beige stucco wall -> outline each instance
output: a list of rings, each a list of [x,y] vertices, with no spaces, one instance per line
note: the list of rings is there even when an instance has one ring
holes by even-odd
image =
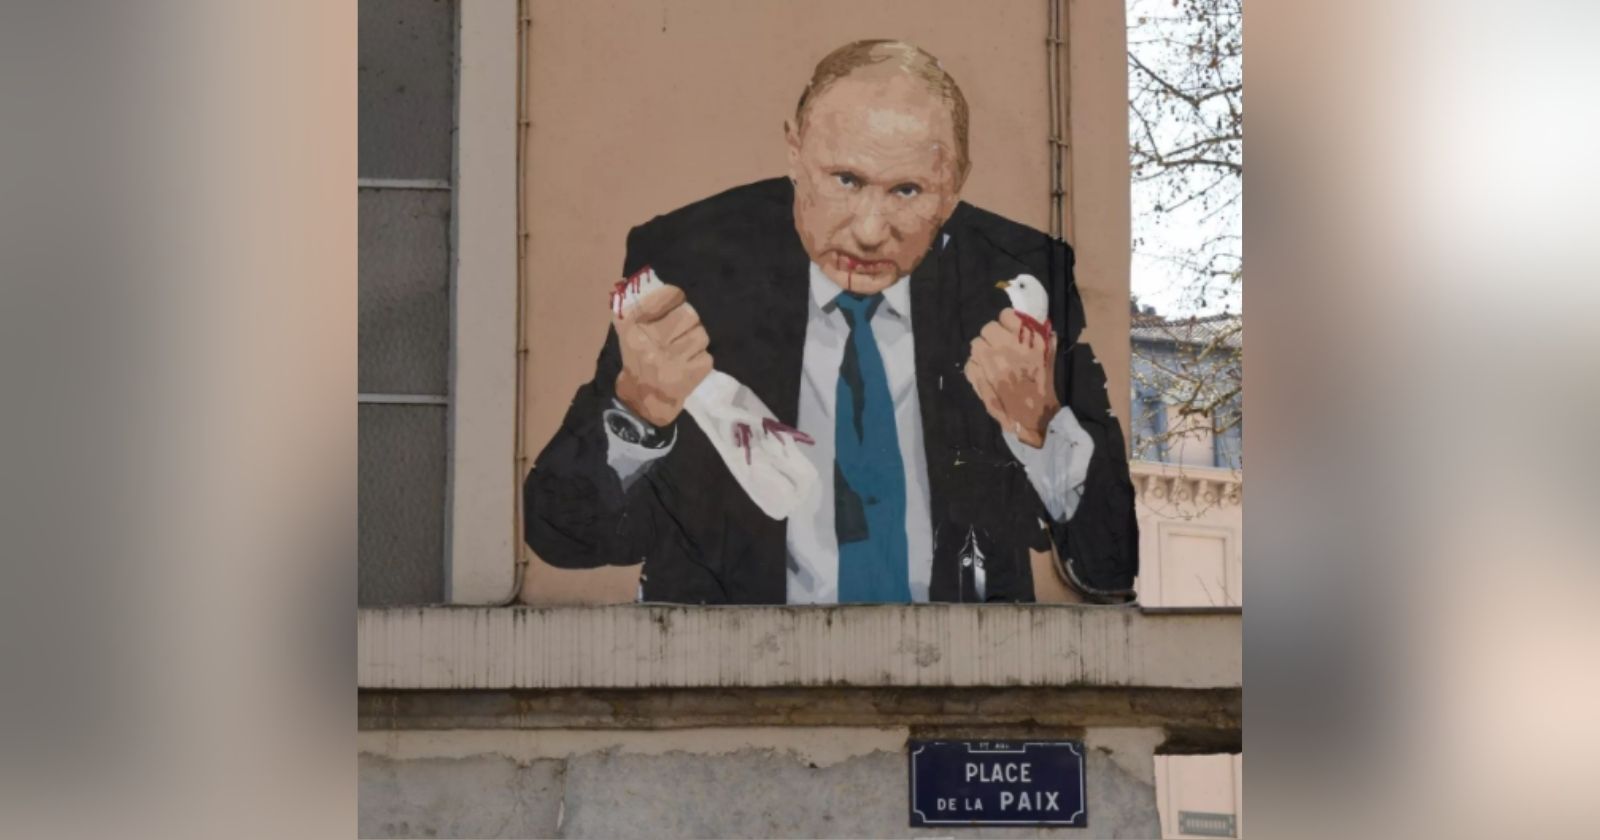
[[[961,84],[970,104],[973,170],[963,198],[1039,229],[1049,229],[1050,195],[1046,50],[1047,6],[1037,0],[900,0],[781,3],[744,0],[527,2],[525,110],[530,122],[524,154],[527,249],[523,275],[526,356],[520,477],[556,429],[575,389],[589,378],[607,326],[606,291],[620,273],[627,229],[652,217],[734,185],[784,174],[782,130],[816,61],[837,45],[860,38],[891,37],[912,41],[935,53]],[[1065,77],[1074,115],[1073,137],[1085,136],[1071,153],[1069,230],[1079,254],[1079,281],[1088,310],[1089,337],[1106,368],[1117,415],[1128,416],[1126,88],[1121,4],[1072,5],[1069,42],[1075,52]],[[563,572],[531,558],[523,595],[545,603],[632,599],[636,569]]]
[[[358,735],[359,830],[362,837],[951,837],[951,827],[909,828],[907,740],[931,735],[908,727],[784,727],[695,728],[663,731],[539,730],[364,731]],[[1151,752],[1164,736],[1158,728],[1091,728],[1067,737],[1082,738],[1085,748],[1087,828],[960,828],[966,837],[1156,837],[1160,830]]]

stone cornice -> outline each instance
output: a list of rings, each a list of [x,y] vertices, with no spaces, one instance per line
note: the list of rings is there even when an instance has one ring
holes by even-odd
[[[446,607],[363,609],[358,612],[358,686],[363,689],[459,689],[1012,686],[1093,686],[1196,689],[1235,688],[1242,686],[1241,616],[1230,613],[1146,614],[1133,607],[993,604],[821,607],[704,607],[641,605],[598,607]]]
[[[1199,508],[1218,507],[1236,507],[1242,504],[1242,472],[1221,468],[1196,466],[1135,460],[1130,463],[1130,471],[1136,495],[1149,506],[1174,505]]]

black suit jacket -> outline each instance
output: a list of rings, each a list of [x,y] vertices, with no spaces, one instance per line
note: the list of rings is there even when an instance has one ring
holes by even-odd
[[[927,460],[934,554],[929,596],[934,601],[975,601],[970,569],[962,570],[958,556],[971,533],[985,555],[987,600],[1033,601],[1029,548],[1046,549],[1053,537],[1075,586],[1094,600],[1128,600],[1138,562],[1134,500],[1120,427],[1110,413],[1103,372],[1087,346],[1076,341],[1084,326],[1082,304],[1072,279],[1073,252],[1065,242],[962,202],[910,279],[916,370]],[[566,569],[643,563],[645,600],[696,603],[782,604],[786,596],[786,522],[767,518],[740,488],[694,421],[679,417],[676,446],[625,491],[606,461],[607,437],[601,413],[610,407],[621,358],[614,329],[601,350],[593,380],[579,389],[560,429],[540,454],[525,481],[525,541],[544,561]],[[794,226],[792,184],[782,177],[739,187],[676,210],[630,231],[623,275],[649,264],[665,282],[680,286],[703,320],[717,368],[750,387],[784,423],[796,423],[809,292],[809,261]],[[1009,303],[995,282],[1030,272],[1050,287],[1053,326],[1059,338],[1055,372],[1057,393],[1095,442],[1081,501],[1069,523],[1040,528],[1050,516],[963,373],[971,339]]]

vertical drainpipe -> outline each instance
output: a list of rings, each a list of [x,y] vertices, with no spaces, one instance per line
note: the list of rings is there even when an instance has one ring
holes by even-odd
[[[1071,226],[1066,202],[1071,174],[1068,160],[1069,152],[1068,138],[1070,127],[1070,61],[1062,56],[1066,45],[1063,31],[1067,0],[1046,0],[1047,7],[1046,68],[1047,78],[1050,184],[1049,234],[1057,238],[1068,238]]]
[[[516,107],[517,120],[516,175],[517,284],[516,305],[516,398],[514,441],[514,497],[518,502],[514,517],[514,533],[515,570],[512,589],[506,603],[513,603],[520,598],[529,561],[524,539],[522,485],[530,465],[526,447],[525,432],[526,370],[529,351],[525,325],[527,284],[526,273],[527,248],[529,239],[525,206],[527,146],[530,122],[527,106],[527,35],[532,22],[528,0],[518,0]]]

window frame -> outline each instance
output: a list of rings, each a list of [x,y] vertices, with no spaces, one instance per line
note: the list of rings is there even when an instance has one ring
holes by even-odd
[[[517,415],[518,279],[518,95],[521,12],[518,0],[476,0],[457,3],[456,95],[452,225],[450,394],[444,563],[445,599],[450,604],[482,605],[511,603],[516,597],[516,484],[513,472]]]

